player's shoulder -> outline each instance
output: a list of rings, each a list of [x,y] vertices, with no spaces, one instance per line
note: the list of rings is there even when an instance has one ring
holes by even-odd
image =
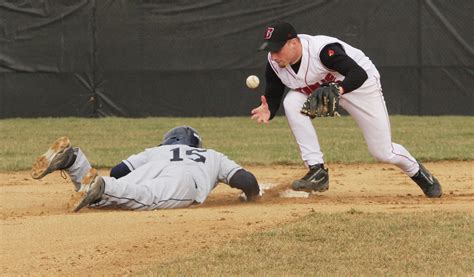
[[[314,36],[308,36],[303,39],[307,39],[309,43],[308,47],[314,51],[310,51],[310,55],[313,56],[317,56],[319,57],[321,50],[326,46],[330,44],[337,43],[341,43],[341,41],[337,38],[325,35],[318,35]]]
[[[302,34],[298,34],[298,36],[297,34],[298,38],[303,39],[311,39],[315,37],[314,35]]]
[[[210,148],[200,148],[198,149],[202,149],[209,153],[218,155],[219,154],[223,154],[218,151]]]
[[[338,38],[326,35],[316,35],[314,36],[306,36],[305,38],[309,40],[314,43],[321,44],[327,44],[341,41]]]
[[[156,146],[153,146],[146,148],[145,147],[145,151],[155,151],[161,149],[170,148],[173,146],[171,145],[160,145]]]
[[[223,153],[214,149],[206,148],[208,149],[205,149],[208,154],[208,156],[212,156],[216,158],[214,159],[220,159],[224,158],[228,159],[228,157]]]
[[[155,154],[160,152],[169,150],[170,149],[170,145],[166,145],[166,147],[164,146],[153,146],[143,149],[145,150],[141,153],[145,153],[147,155],[155,155]]]

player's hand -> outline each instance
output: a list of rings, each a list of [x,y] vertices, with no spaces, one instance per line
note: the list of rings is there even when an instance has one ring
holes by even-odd
[[[259,186],[259,193],[260,194],[249,197],[243,192],[239,195],[239,200],[242,202],[252,202],[261,199],[265,191],[263,187],[260,184]]]
[[[303,114],[308,116],[312,119],[316,117],[340,116],[338,110],[339,105],[339,101],[341,90],[337,83],[330,83],[321,86],[309,95],[302,108],[300,112]]]
[[[269,109],[265,96],[262,95],[261,98],[261,102],[262,102],[260,106],[256,108],[251,111],[252,116],[251,118],[252,120],[256,120],[259,123],[268,123],[270,118],[270,113]]]

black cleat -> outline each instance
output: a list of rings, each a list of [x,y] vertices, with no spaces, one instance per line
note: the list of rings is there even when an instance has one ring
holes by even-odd
[[[303,191],[310,192],[312,191],[323,192],[329,189],[329,180],[328,169],[324,169],[324,164],[317,164],[309,167],[309,171],[302,179],[294,181],[292,185],[292,189],[298,191]]]
[[[416,182],[419,187],[421,188],[424,193],[426,197],[433,198],[437,198],[442,196],[442,189],[440,184],[438,180],[420,163],[418,163],[419,165],[419,170],[411,179]]]

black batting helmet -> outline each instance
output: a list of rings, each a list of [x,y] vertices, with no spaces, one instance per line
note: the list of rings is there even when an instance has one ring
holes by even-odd
[[[180,126],[174,128],[170,130],[165,134],[162,143],[159,145],[171,145],[178,144],[187,145],[193,147],[202,148],[202,142],[201,138],[199,134],[196,130],[189,126]]]

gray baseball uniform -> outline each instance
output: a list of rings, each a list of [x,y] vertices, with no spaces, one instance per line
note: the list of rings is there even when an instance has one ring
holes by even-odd
[[[192,147],[185,145],[164,145],[157,147],[149,148],[142,152],[131,156],[122,162],[130,168],[131,172],[122,178],[104,177],[105,185],[105,190],[101,201],[90,206],[93,207],[107,207],[142,210],[185,207],[195,203],[203,203],[209,194],[219,182],[228,183],[235,172],[243,168],[223,154],[214,150]],[[79,184],[86,172],[85,168],[90,169],[90,165],[82,151],[76,150],[77,158],[73,165],[66,170],[75,184]]]

